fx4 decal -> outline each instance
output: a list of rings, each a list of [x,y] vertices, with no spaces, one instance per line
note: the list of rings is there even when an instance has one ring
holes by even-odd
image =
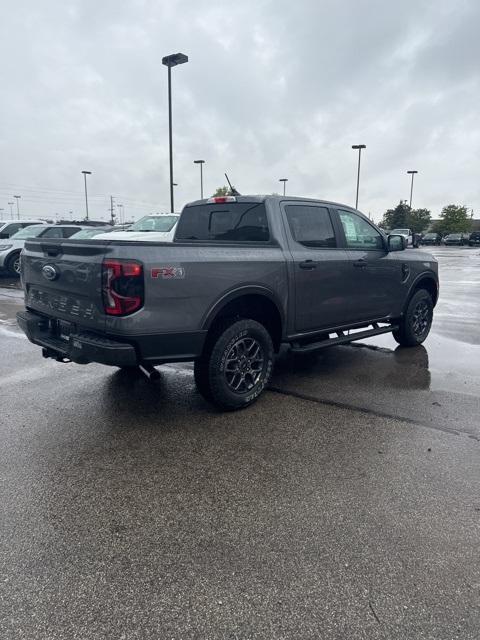
[[[185,269],[182,267],[164,266],[166,267],[155,267],[151,269],[151,279],[157,279],[159,278],[164,279],[181,279],[185,278]]]

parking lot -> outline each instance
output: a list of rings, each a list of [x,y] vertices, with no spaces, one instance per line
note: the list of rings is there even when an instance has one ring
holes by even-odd
[[[119,639],[369,638],[477,639],[480,626],[480,402],[480,250],[467,247],[433,247],[440,264],[440,297],[431,334],[422,347],[400,349],[389,334],[304,357],[281,352],[271,387],[254,406],[242,412],[222,414],[205,403],[195,390],[191,365],[166,365],[158,382],[98,365],[81,366],[47,361],[16,327],[14,317],[23,300],[16,281],[0,278],[1,515],[0,522],[0,624],[3,639],[112,638]]]

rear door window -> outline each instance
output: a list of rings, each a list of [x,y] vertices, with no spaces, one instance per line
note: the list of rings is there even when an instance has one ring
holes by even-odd
[[[267,242],[270,238],[266,211],[264,202],[229,202],[225,203],[209,203],[187,207],[183,211],[178,224],[175,240],[241,242]]]
[[[287,218],[291,233],[295,241],[307,247],[320,248],[335,248],[337,245],[333,227],[328,209],[326,207],[303,205],[287,205],[285,208]]]

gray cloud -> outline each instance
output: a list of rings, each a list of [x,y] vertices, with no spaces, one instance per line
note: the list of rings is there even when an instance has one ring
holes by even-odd
[[[420,170],[415,189],[415,204],[431,208],[435,214],[448,202],[464,203],[478,211],[480,204],[479,170],[480,126],[478,121],[480,41],[475,34],[480,20],[480,5],[474,0],[457,2],[408,0],[398,4],[374,0],[363,0],[204,2],[185,0],[169,3],[134,0],[114,1],[52,0],[41,3],[24,0],[3,8],[0,36],[3,94],[0,106],[0,206],[5,208],[12,193],[22,193],[22,211],[34,214],[73,211],[83,213],[81,169],[93,170],[90,183],[92,212],[105,216],[110,192],[134,215],[168,208],[168,170],[166,72],[160,60],[167,53],[184,50],[191,62],[174,70],[175,177],[179,205],[198,196],[198,170],[192,159],[204,157],[206,184],[209,192],[224,182],[223,171],[228,170],[241,192],[280,191],[278,178],[287,176],[289,193],[329,198],[350,203],[354,200],[356,157],[350,146],[358,141],[367,144],[362,170],[360,207],[378,219],[386,208],[409,195],[408,168]]]

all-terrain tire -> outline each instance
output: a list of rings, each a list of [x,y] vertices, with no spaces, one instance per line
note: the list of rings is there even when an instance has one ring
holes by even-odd
[[[250,319],[232,320],[221,324],[207,340],[203,355],[195,361],[194,368],[195,381],[199,392],[207,400],[223,410],[235,410],[247,407],[256,401],[270,380],[274,359],[274,350],[271,336],[265,327],[258,322]]]
[[[420,289],[411,297],[404,315],[400,322],[399,329],[393,332],[393,337],[401,346],[412,347],[422,344],[429,334],[433,318],[433,302],[430,293],[424,289]]]

